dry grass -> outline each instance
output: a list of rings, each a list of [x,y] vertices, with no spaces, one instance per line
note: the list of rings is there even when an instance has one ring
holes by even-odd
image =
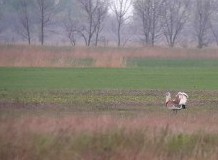
[[[1,159],[7,160],[12,159],[54,159],[84,159],[88,160],[95,159],[134,159],[138,160],[147,159],[199,159],[209,159],[214,160],[218,158],[218,138],[217,134],[218,128],[216,124],[218,118],[218,112],[212,115],[201,112],[195,115],[187,113],[181,113],[174,115],[167,113],[156,112],[142,115],[142,113],[135,117],[94,114],[73,114],[62,117],[36,116],[25,116],[17,119],[9,118],[1,118],[0,125],[0,145],[1,143],[0,155]]]
[[[38,100],[36,94],[27,92],[28,96],[26,101],[22,101],[22,97],[26,95],[21,93],[21,97],[15,93],[15,98],[5,91],[1,91],[1,97],[3,101],[0,104],[0,159],[5,160],[10,160],[14,159],[23,160],[70,160],[74,159],[83,160],[105,160],[109,159],[114,160],[133,160],[142,160],[146,159],[169,160],[181,159],[190,160],[203,160],[207,159],[214,160],[218,160],[218,112],[216,107],[217,97],[217,91],[206,92],[204,91],[190,91],[191,98],[189,102],[190,108],[186,110],[183,110],[176,115],[162,107],[164,101],[157,101],[156,97],[162,97],[163,91],[148,93],[132,91],[131,93],[124,92],[124,95],[117,91],[110,93],[100,92],[77,95],[70,97],[71,93],[65,94],[62,92],[52,95],[40,92]],[[106,67],[119,68],[126,67],[126,60],[130,58],[173,59],[218,59],[218,53],[216,49],[206,49],[202,50],[194,49],[142,48],[81,48],[59,47],[19,46],[0,46],[0,67]],[[55,102],[56,97],[61,97],[61,95],[65,95],[59,102]],[[28,101],[30,96],[31,103],[23,103]],[[67,100],[67,103],[62,103],[62,100]],[[106,110],[102,110],[98,108],[99,106]],[[40,105],[42,99],[44,103]],[[16,101],[10,101],[11,98]],[[77,97],[77,101],[73,102]]]
[[[20,132],[27,131],[32,133],[43,134],[48,134],[59,133],[59,131],[64,131],[65,134],[78,134],[87,133],[91,134],[106,133],[109,131],[118,129],[123,129],[127,132],[134,132],[138,130],[145,130],[151,132],[159,132],[167,127],[171,134],[192,134],[196,133],[200,131],[204,133],[210,134],[214,134],[218,133],[218,128],[217,124],[218,118],[218,113],[211,113],[213,112],[205,113],[187,113],[182,111],[176,115],[170,112],[158,113],[148,113],[140,114],[135,117],[122,115],[121,116],[117,115],[114,116],[105,114],[98,114],[90,113],[75,115],[77,114],[71,114],[64,116],[57,117],[35,116],[25,116],[18,119],[5,119],[1,120],[1,128],[2,132],[5,128],[12,126],[12,130]]]
[[[5,103],[0,103],[0,158],[5,160],[18,159],[26,160],[30,159],[37,160],[45,159],[50,160],[74,159],[95,160],[109,159],[116,160],[131,160],[133,159],[138,160],[151,159],[157,160],[161,159],[166,160],[182,159],[189,160],[203,160],[207,159],[214,160],[218,159],[218,128],[217,123],[218,119],[217,100],[217,91],[189,91],[190,99],[188,105],[188,109],[179,111],[176,115],[164,107],[164,99],[159,99],[165,91],[139,91],[135,90],[129,91],[104,91],[97,91],[78,92],[74,93],[80,97],[82,103],[69,103],[67,106],[61,103],[57,103],[52,99],[44,104],[36,103],[21,103],[22,101],[6,103],[10,99],[10,95],[5,92],[0,96],[9,96],[9,99],[5,99]],[[53,91],[56,97],[71,95],[73,92],[57,92]],[[44,97],[51,97],[54,95],[41,92],[38,94]],[[93,100],[93,104],[83,99],[83,96]],[[97,101],[95,96],[102,100],[104,103]],[[69,100],[76,98],[73,95]],[[37,93],[31,93],[36,97]],[[146,98],[140,100],[141,96]],[[21,93],[22,97],[25,94]],[[49,103],[54,101],[54,104]]]
[[[126,66],[126,60],[129,58],[144,58],[167,59],[218,59],[218,49],[205,49],[201,50],[197,49],[179,49],[181,48],[173,49],[156,47],[154,48],[146,47],[148,48],[83,48],[61,47],[49,46],[45,47],[37,46],[22,46],[4,45],[0,47],[0,66],[3,67],[66,67],[102,67],[121,68]]]

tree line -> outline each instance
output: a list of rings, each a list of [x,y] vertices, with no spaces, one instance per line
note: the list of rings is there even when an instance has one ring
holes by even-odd
[[[210,45],[218,45],[218,0],[14,0],[0,0],[0,39],[1,43],[5,41],[9,42],[13,40],[7,37],[11,37],[16,38],[15,42],[25,42],[29,44],[36,43],[43,45],[51,41],[55,43],[55,39],[62,40],[74,46],[83,44],[87,46],[112,45],[120,46],[133,45],[144,45],[148,46],[165,45],[170,47],[181,46],[196,46],[200,48],[206,47]]]

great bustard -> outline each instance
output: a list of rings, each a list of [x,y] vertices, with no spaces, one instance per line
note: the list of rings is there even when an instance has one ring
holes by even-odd
[[[186,108],[186,104],[188,99],[188,95],[186,93],[182,92],[178,92],[176,96],[175,95],[175,99],[172,99],[171,96],[170,92],[167,92],[166,95],[166,100],[165,104],[167,108],[174,111],[175,112],[177,112],[179,110],[184,109]]]

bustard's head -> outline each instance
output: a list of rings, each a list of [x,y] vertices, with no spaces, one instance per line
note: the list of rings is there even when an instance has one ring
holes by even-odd
[[[168,97],[171,97],[171,93],[170,92],[166,92],[166,94],[164,94]]]
[[[171,99],[171,95],[170,92],[167,92],[166,95],[166,102],[167,102]]]

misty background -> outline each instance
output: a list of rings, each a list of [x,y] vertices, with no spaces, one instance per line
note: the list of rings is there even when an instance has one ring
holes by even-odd
[[[218,45],[218,0],[0,0],[0,44],[21,44],[54,45],[89,46],[117,46],[121,47],[128,46],[150,46],[189,47],[196,47],[200,48],[207,47],[214,47]]]

